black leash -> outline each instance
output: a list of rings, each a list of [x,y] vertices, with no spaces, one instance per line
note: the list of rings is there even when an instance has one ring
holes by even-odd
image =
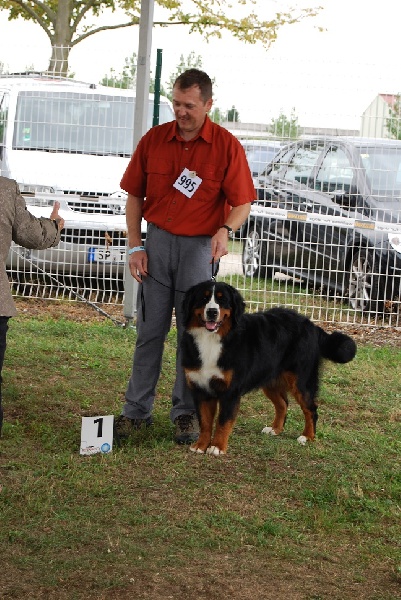
[[[212,258],[212,271],[211,280],[216,282],[216,275],[218,270],[219,262],[218,260],[215,265],[215,262]],[[143,285],[141,285],[141,296],[140,294],[141,302],[141,306],[143,318],[143,321],[145,321],[145,300],[144,296]],[[146,272],[147,276],[151,277],[154,281],[163,286],[171,290],[174,288],[161,282],[154,277],[148,272]],[[178,292],[184,294],[187,292],[186,291],[178,290],[173,291]]]

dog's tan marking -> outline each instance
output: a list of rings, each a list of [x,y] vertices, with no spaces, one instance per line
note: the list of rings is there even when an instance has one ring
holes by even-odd
[[[271,428],[265,428],[264,433],[269,433],[272,435],[279,435],[283,431],[285,423],[288,407],[286,400],[286,396],[285,389],[277,387],[279,388],[262,388],[262,390],[268,399],[269,398],[272,402],[275,409],[275,416],[271,426]]]
[[[218,399],[211,399],[206,401],[201,402],[199,407],[200,429],[200,434],[198,439],[195,443],[191,445],[190,450],[194,452],[204,453],[209,446],[211,441],[213,426],[217,409]]]
[[[305,420],[304,430],[302,435],[298,440],[303,446],[306,440],[311,441],[315,440],[315,426],[312,412],[307,406],[306,400],[305,398],[298,388],[297,384],[297,380],[294,374],[290,373],[285,373],[284,376],[288,386],[289,390],[301,408],[303,412]],[[302,436],[307,439],[304,441],[302,440]]]
[[[239,402],[235,408],[233,418],[228,421],[222,425],[220,424],[218,418],[217,421],[215,431],[212,439],[211,446],[212,447],[219,450],[219,452],[216,450],[212,452],[213,454],[226,453],[228,445],[228,440],[231,433],[234,427],[237,417],[239,409]]]
[[[271,427],[265,427],[261,432],[272,435],[278,435],[283,431],[288,408],[288,404],[286,401],[288,391],[292,395],[301,408],[303,412],[305,420],[304,430],[302,435],[298,437],[298,442],[303,445],[308,441],[313,441],[315,437],[315,428],[313,416],[313,412],[307,407],[306,401],[303,395],[298,388],[296,376],[293,373],[287,372],[282,374],[278,380],[270,387],[262,388],[264,393],[272,402],[275,408],[275,416]]]
[[[307,439],[305,440],[312,441],[315,439],[315,428],[312,411],[307,407],[305,400],[302,394],[298,391],[293,395],[300,406],[304,414],[305,422],[304,430],[302,436]],[[305,442],[302,441],[302,439],[297,439],[303,446]]]
[[[223,338],[224,337],[228,334],[232,327],[231,316],[231,310],[227,309],[220,309],[219,320],[221,324],[217,332],[219,336]]]

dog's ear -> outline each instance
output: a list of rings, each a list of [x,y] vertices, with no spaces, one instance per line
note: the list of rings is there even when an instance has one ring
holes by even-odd
[[[236,288],[230,286],[232,310],[232,315],[231,317],[234,328],[238,323],[245,311],[245,303],[241,295]]]

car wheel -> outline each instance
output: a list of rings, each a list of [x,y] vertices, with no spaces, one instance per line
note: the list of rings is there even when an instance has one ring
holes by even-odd
[[[253,222],[249,224],[246,237],[244,241],[242,257],[242,266],[244,275],[250,277],[265,277],[267,270],[266,262],[267,254],[267,242],[263,238],[261,225]]]
[[[353,309],[360,311],[371,311],[375,312],[381,309],[384,303],[384,293],[380,281],[380,277],[375,270],[374,254],[366,248],[363,248],[354,252],[351,261],[350,268],[348,294],[348,300]]]

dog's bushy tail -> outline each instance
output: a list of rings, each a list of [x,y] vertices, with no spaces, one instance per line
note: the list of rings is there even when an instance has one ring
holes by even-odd
[[[346,363],[351,361],[355,357],[357,349],[356,344],[352,338],[347,335],[337,331],[330,334],[319,328],[320,330],[319,341],[319,345],[322,357],[331,361],[338,363]]]

